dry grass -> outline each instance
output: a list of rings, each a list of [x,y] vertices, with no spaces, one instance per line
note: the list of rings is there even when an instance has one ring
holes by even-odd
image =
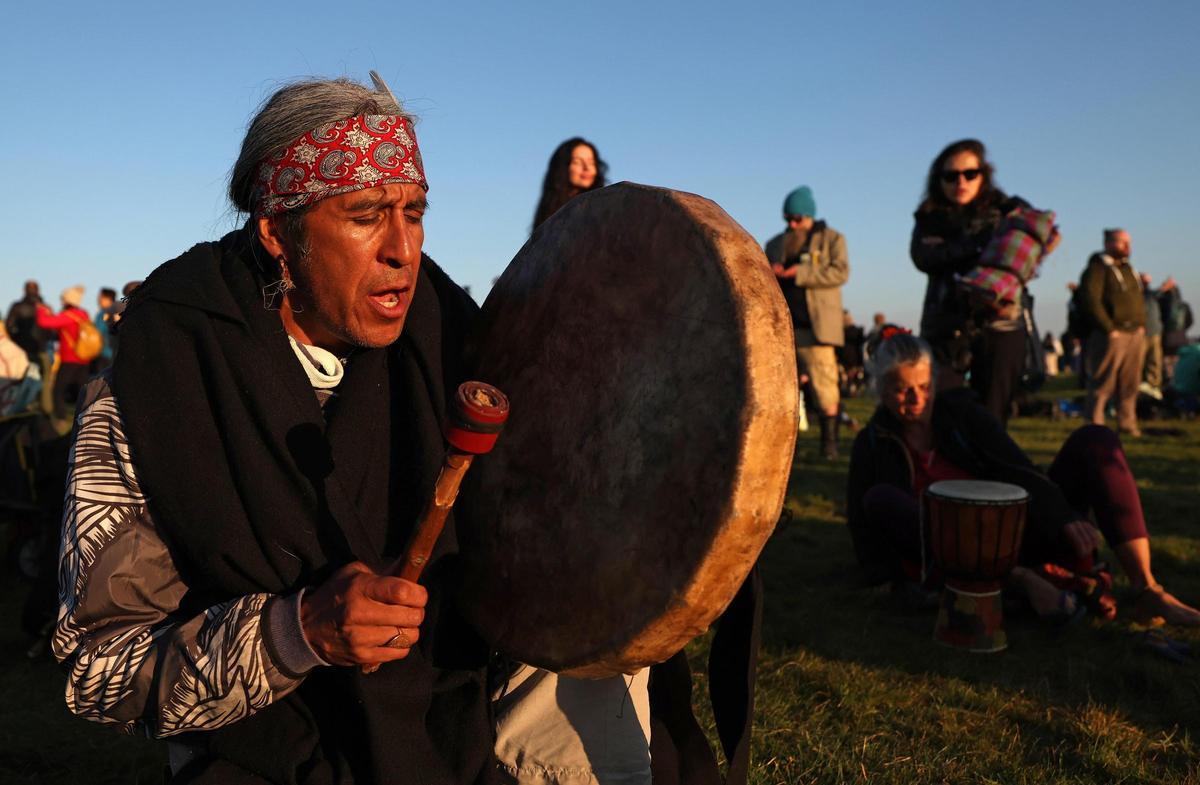
[[[1009,618],[1010,650],[998,655],[966,655],[932,642],[933,613],[902,613],[887,592],[861,588],[855,580],[853,554],[844,519],[845,458],[831,465],[817,459],[816,433],[802,433],[787,503],[793,519],[771,539],[761,561],[767,588],[764,647],[760,667],[752,782],[764,784],[845,783],[1200,783],[1200,665],[1177,665],[1140,648],[1124,618],[1105,624],[1092,620],[1058,635],[1028,618]],[[1169,422],[1182,434],[1144,438],[1126,446],[1148,513],[1158,579],[1181,596],[1200,602],[1200,422]],[[1043,465],[1079,421],[1018,418],[1010,430]],[[856,399],[849,408],[860,422],[869,418],[870,403]],[[1174,629],[1167,632],[1200,648],[1199,632]],[[1044,395],[1070,395],[1065,379]]]
[[[1200,783],[1200,665],[1176,665],[1137,647],[1126,623],[1086,623],[1059,636],[1024,618],[1009,619],[1010,650],[1000,655],[964,655],[932,643],[933,615],[899,613],[886,593],[860,588],[854,580],[853,557],[844,522],[845,459],[832,464],[819,461],[813,431],[800,439],[788,505],[794,517],[771,540],[761,560],[767,587],[763,652],[760,665],[752,781],[761,785],[800,785],[807,783],[1002,783],[1006,785],[1074,785],[1082,783]],[[62,703],[63,674],[48,661],[29,662],[16,621],[26,587],[10,576],[0,581],[0,730],[0,783],[158,783],[164,758],[157,744],[116,734],[68,715]],[[1200,599],[1200,422],[1182,423],[1183,435],[1146,438],[1127,446],[1155,538],[1155,571],[1167,586],[1186,598]],[[1014,436],[1044,464],[1076,423],[1021,418],[1012,423]],[[866,401],[852,401],[851,414],[863,421],[870,412]],[[1200,646],[1200,633],[1171,630],[1171,634]],[[692,646],[702,656],[704,640]]]

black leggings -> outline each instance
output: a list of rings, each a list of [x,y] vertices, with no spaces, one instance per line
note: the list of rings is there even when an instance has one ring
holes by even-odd
[[[982,405],[1000,422],[1006,425],[1024,366],[1026,337],[1023,329],[1004,331],[985,329],[973,344],[970,385],[980,397]]]

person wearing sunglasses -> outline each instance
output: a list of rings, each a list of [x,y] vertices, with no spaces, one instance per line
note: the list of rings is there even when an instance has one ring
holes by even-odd
[[[841,289],[848,279],[849,265],[845,238],[822,221],[815,220],[816,205],[812,190],[807,186],[801,186],[787,195],[783,207],[783,216],[788,229],[769,240],[765,247],[765,253],[780,284],[792,318],[799,374],[809,377],[820,410],[821,448],[823,458],[834,459],[839,454],[837,449],[840,401],[836,352],[844,343],[843,313]]]
[[[1029,203],[1007,195],[995,185],[985,146],[976,139],[964,139],[950,144],[937,155],[929,169],[924,197],[916,212],[910,252],[914,265],[928,277],[919,333],[931,344],[940,369],[938,385],[944,389],[963,385],[967,372],[986,409],[997,419],[1005,423],[1024,367],[1026,338],[1022,311],[1032,302],[1023,290],[1021,300],[998,314],[982,317],[974,312],[961,294],[954,277],[974,267],[1006,214]],[[1059,239],[1055,234],[1045,253],[1051,252]]]

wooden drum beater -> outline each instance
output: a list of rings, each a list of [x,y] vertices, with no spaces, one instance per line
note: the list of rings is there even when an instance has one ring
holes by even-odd
[[[475,456],[485,454],[492,449],[508,417],[509,402],[506,396],[494,386],[478,381],[468,381],[459,386],[443,432],[448,445],[436,482],[433,495],[423,511],[402,557],[387,568],[384,573],[413,582],[418,581],[441,534],[447,517],[458,495],[461,483]],[[374,673],[380,665],[361,666],[364,673]]]

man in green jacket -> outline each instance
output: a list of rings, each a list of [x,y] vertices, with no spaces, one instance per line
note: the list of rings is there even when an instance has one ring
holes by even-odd
[[[1136,415],[1136,399],[1141,378],[1145,349],[1144,339],[1146,318],[1141,280],[1129,261],[1131,243],[1129,233],[1121,229],[1107,229],[1104,233],[1104,252],[1092,254],[1082,278],[1083,300],[1091,326],[1086,349],[1088,384],[1087,412],[1091,422],[1104,425],[1107,404],[1112,397],[1116,399],[1118,426],[1121,432],[1133,436],[1140,436]]]
[[[843,309],[840,288],[848,281],[849,267],[845,238],[822,221],[815,221],[816,205],[811,189],[802,185],[787,196],[783,208],[783,216],[788,228],[767,242],[765,252],[779,281],[792,316],[798,367],[801,374],[809,376],[821,414],[821,439],[823,456],[831,459],[836,457],[840,399],[836,348],[844,344]]]

